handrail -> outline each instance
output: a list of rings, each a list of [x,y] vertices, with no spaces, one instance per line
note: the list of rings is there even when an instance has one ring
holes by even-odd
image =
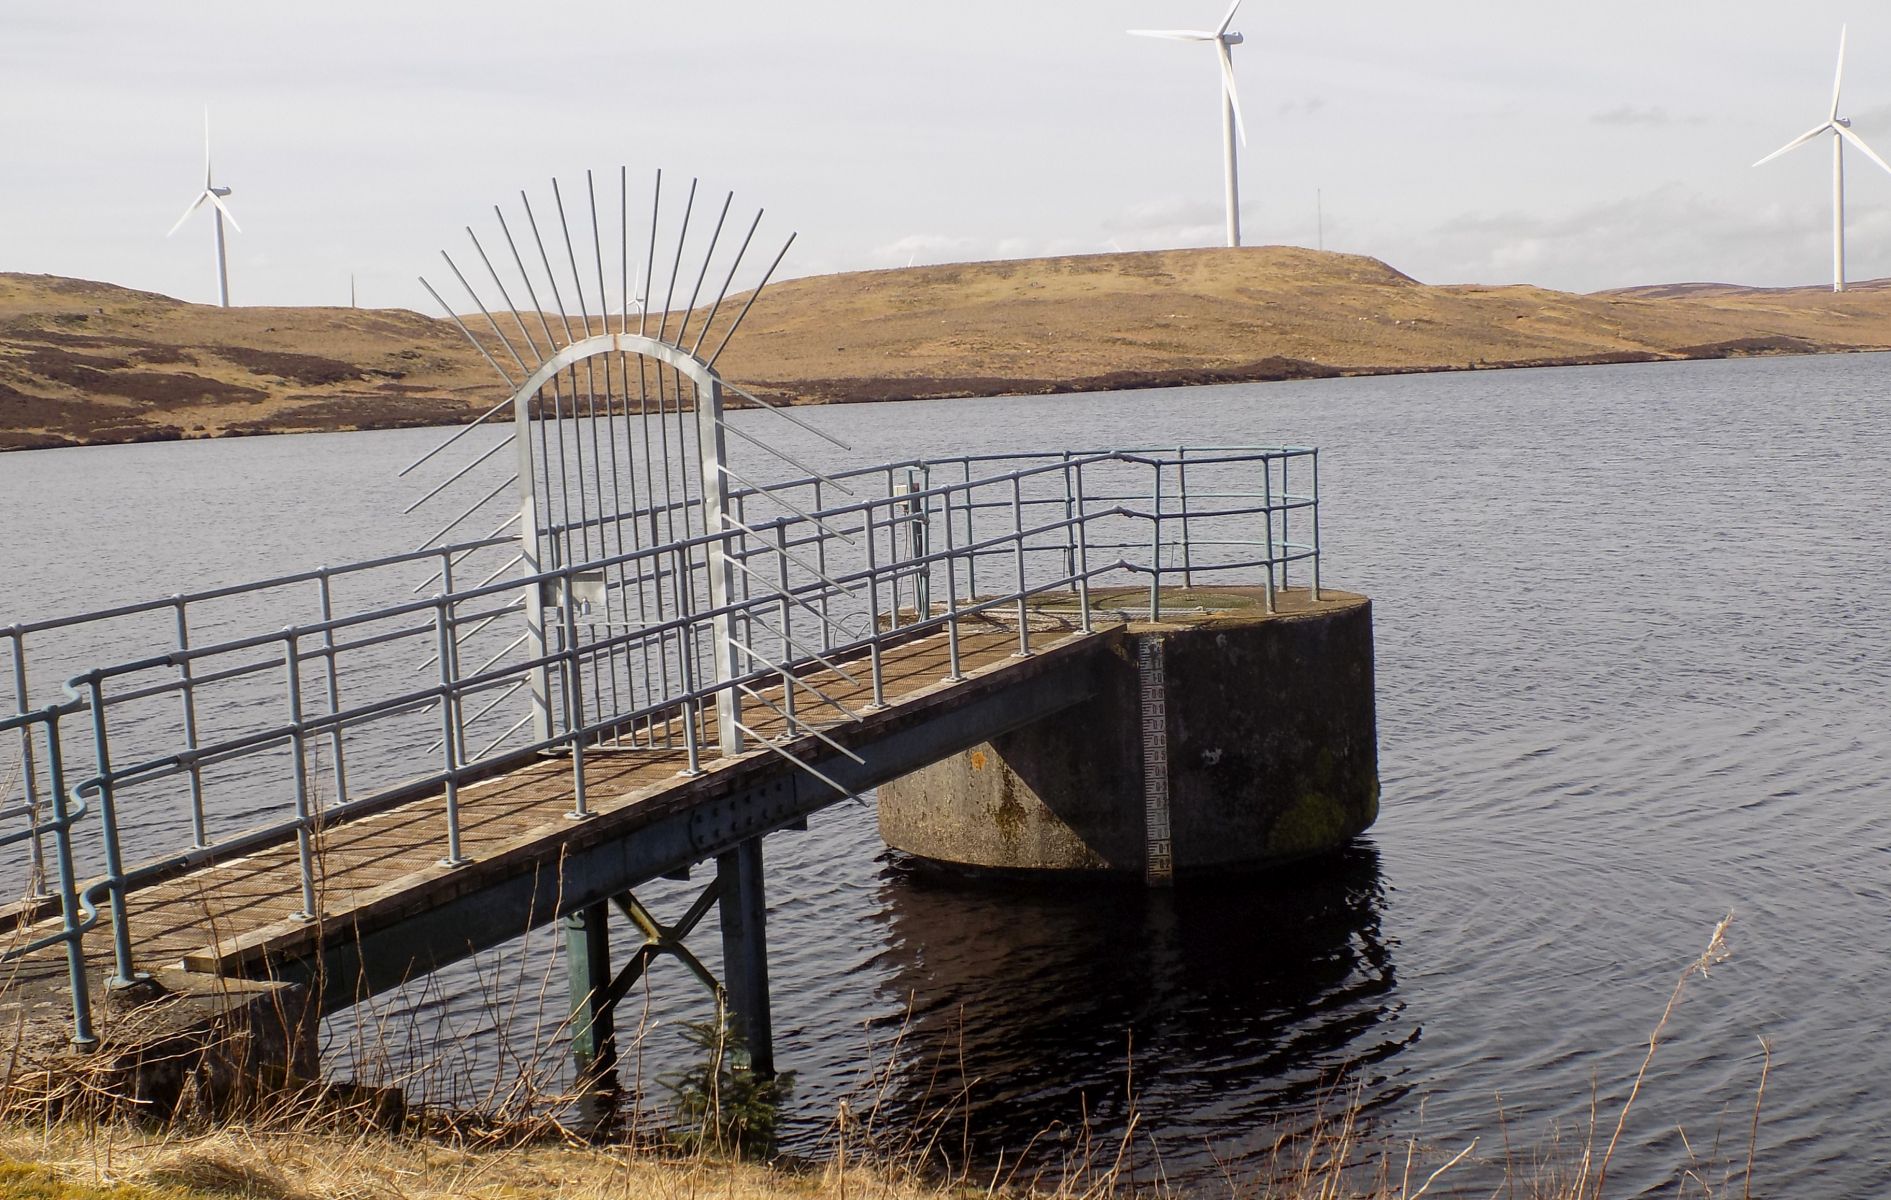
[[[601,740],[650,749],[682,746],[690,772],[700,770],[720,706],[779,682],[787,737],[822,736],[806,706],[832,711],[810,678],[826,670],[857,671],[884,704],[882,653],[898,640],[946,632],[951,678],[959,678],[961,625],[998,613],[1017,625],[1018,653],[1033,654],[1032,601],[1074,591],[1082,628],[1091,628],[1091,588],[1113,578],[1147,585],[1151,618],[1160,616],[1164,582],[1233,577],[1264,584],[1267,607],[1296,570],[1318,596],[1318,450],[1300,447],[1214,447],[913,457],[729,492],[722,527],[511,575],[477,569],[470,584],[453,578],[471,552],[519,546],[517,537],[492,537],[0,629],[0,646],[12,646],[19,714],[0,720],[0,735],[18,732],[27,756],[25,804],[0,810],[0,823],[27,816],[24,830],[0,824],[0,848],[51,843],[60,873],[59,928],[6,952],[9,959],[64,943],[72,967],[75,1043],[92,1037],[81,941],[109,909],[116,985],[137,978],[128,912],[138,891],[175,873],[293,839],[306,917],[316,919],[315,833],[429,790],[445,789],[444,861],[463,862],[456,795],[471,780],[548,753],[571,759],[576,816],[585,816],[583,754]],[[25,660],[28,635],[171,610],[176,632],[163,646],[71,673],[58,704],[29,710]],[[316,583],[321,593],[315,619],[193,642],[193,605]],[[188,776],[192,841],[128,867],[121,817],[149,824],[167,780]],[[344,577],[432,563],[440,591],[335,608],[331,585]],[[686,500],[594,516],[540,531],[639,521],[702,502]],[[85,735],[58,723],[84,710],[94,767],[74,784],[65,765]],[[413,772],[413,720],[432,720],[436,764]],[[103,874],[80,888],[73,874],[82,816],[88,855],[103,857]],[[250,814],[287,813],[227,830],[230,778]],[[543,639],[519,637],[511,615],[543,611]],[[712,562],[734,567],[720,598],[712,598]],[[21,909],[17,929],[52,910],[42,903]],[[551,724],[532,728],[531,703],[549,705]],[[748,512],[765,501],[786,510],[772,517]],[[278,789],[270,805],[257,805],[257,789]],[[153,716],[155,704],[178,706],[173,717]],[[41,784],[55,816],[42,820]],[[324,753],[334,786],[322,786]],[[399,773],[373,782],[376,766]]]
[[[62,745],[59,730],[60,719],[81,709],[79,704],[49,706],[38,711],[0,717],[0,734],[17,731],[24,738],[31,738],[36,728],[43,740],[49,783],[50,819],[43,818],[37,810],[30,813],[29,828],[0,837],[0,846],[52,835],[61,927],[51,933],[18,941],[0,950],[0,962],[11,962],[53,945],[64,944],[73,1014],[72,1043],[83,1048],[96,1045],[82,939],[85,932],[97,924],[99,917],[96,907],[78,894],[71,829],[88,811],[82,802],[74,808],[65,785]]]

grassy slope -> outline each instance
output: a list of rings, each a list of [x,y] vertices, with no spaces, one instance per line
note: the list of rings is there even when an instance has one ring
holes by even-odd
[[[1530,287],[1427,286],[1369,258],[1278,247],[1190,250],[924,267],[798,279],[769,288],[718,365],[730,379],[778,396],[815,401],[1084,390],[1104,387],[1473,367],[1891,347],[1891,287],[1865,284],[1841,296],[1815,288],[1764,291],[1715,285],[1672,285],[1582,296]],[[503,396],[495,375],[449,323],[398,310],[211,308],[97,283],[0,273],[0,447],[253,432],[394,426],[464,419]],[[703,351],[715,345],[733,307],[727,305]]]

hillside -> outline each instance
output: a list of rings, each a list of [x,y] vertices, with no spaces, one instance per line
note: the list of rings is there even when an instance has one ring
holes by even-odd
[[[1051,392],[1190,383],[1510,366],[1891,348],[1891,286],[1865,283],[1840,296],[1820,288],[1767,290],[1683,283],[1576,296],[1532,287],[1426,286],[1373,259],[1284,247],[1153,252],[935,266],[806,278],[776,284],[763,295],[718,365],[730,379],[760,392],[800,403]],[[503,396],[496,376],[449,322],[399,310],[208,307],[100,283],[0,273],[0,448],[441,423],[468,418]]]

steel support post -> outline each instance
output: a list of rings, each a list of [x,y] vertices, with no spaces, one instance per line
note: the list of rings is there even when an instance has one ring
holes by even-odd
[[[614,1004],[609,995],[612,981],[608,928],[608,904],[600,903],[573,912],[564,919],[573,1052],[580,1091],[589,1096],[615,1090],[616,1049],[614,1025]]]
[[[706,368],[690,370],[695,387],[695,410],[701,454],[700,477],[704,504],[704,532],[726,534],[730,527],[725,518],[729,507],[726,437],[723,424],[723,399],[720,378]],[[725,538],[708,541],[705,551],[712,609],[725,609],[736,596],[735,570]],[[723,686],[716,695],[719,752],[727,758],[744,752],[739,699],[734,687]],[[720,612],[711,619],[716,683],[725,685],[739,675],[735,658],[735,615],[730,612]]]
[[[542,745],[552,738],[549,672],[544,662],[547,646],[545,635],[543,585],[536,577],[541,571],[537,485],[533,450],[534,426],[531,416],[531,403],[538,389],[528,385],[513,396],[513,438],[515,445],[519,511],[517,531],[521,553],[521,572],[528,580],[521,603],[527,627],[527,654],[540,664],[531,668],[528,675],[532,709],[534,740]]]
[[[767,961],[762,845],[759,837],[740,843],[735,850],[717,856],[720,915],[724,957],[723,980],[731,1024],[747,1049],[750,1068],[759,1075],[773,1076],[774,1070]]]

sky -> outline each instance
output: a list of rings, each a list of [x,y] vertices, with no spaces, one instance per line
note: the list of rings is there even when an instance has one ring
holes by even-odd
[[[581,187],[585,170],[700,179],[707,196],[736,192],[735,214],[766,208],[758,245],[798,235],[779,277],[924,263],[1219,244],[1222,235],[1219,85],[1212,47],[1126,37],[1128,27],[1214,27],[1222,0],[961,0],[925,2],[694,0],[684,4],[379,0],[307,4],[95,0],[66,4],[0,4],[0,270],[76,275],[208,302],[216,295],[207,216],[164,235],[201,186],[203,108],[211,108],[217,176],[244,231],[230,234],[231,299],[238,304],[346,304],[353,274],[361,304],[437,310],[416,280],[522,186],[546,197],[552,176]],[[1807,0],[1600,0],[1552,5],[1474,0],[1324,4],[1245,0],[1234,24],[1248,39],[1234,51],[1249,140],[1241,156],[1244,239],[1370,254],[1427,283],[1530,283],[1576,291],[1693,279],[1776,286],[1830,281],[1830,152],[1824,139],[1756,170],[1751,163],[1826,117],[1841,23],[1851,20],[1845,105],[1855,131],[1891,158],[1891,8]],[[1847,152],[1850,278],[1891,276],[1891,175]]]

